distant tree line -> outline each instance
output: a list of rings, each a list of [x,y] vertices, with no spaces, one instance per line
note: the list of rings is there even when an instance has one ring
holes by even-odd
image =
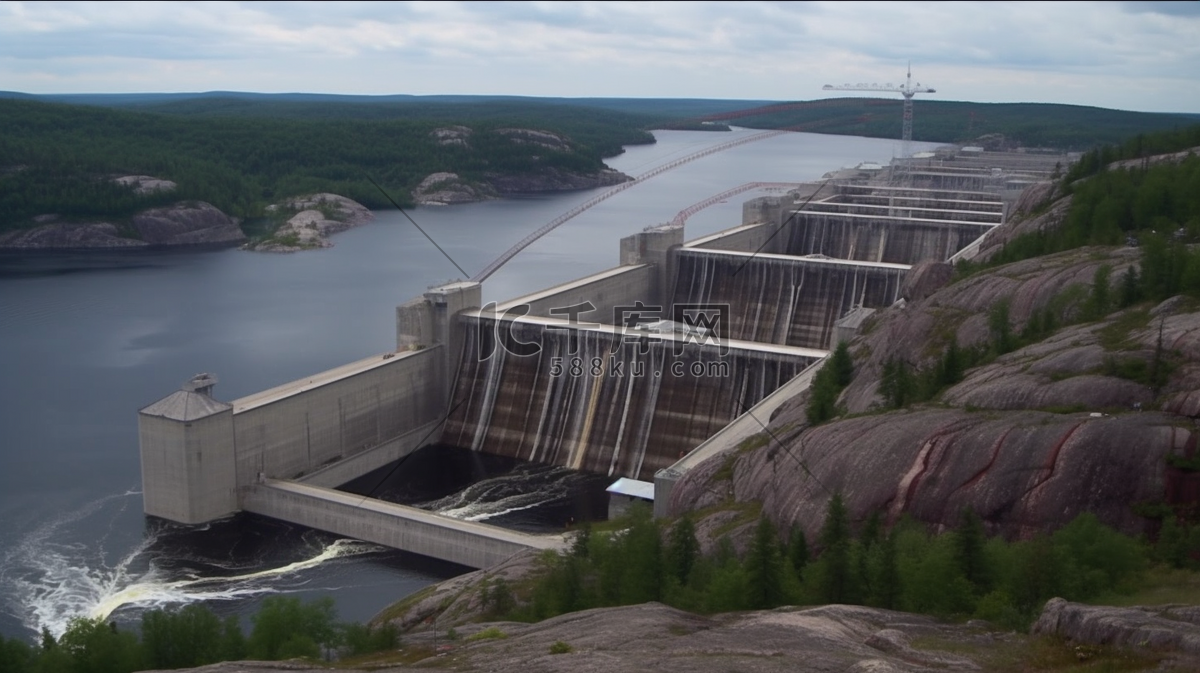
[[[1065,150],[1087,150],[1100,145],[1119,143],[1138,135],[1184,128],[1195,123],[1193,116],[1122,111],[1070,105],[1020,103],[1010,104],[988,104],[917,98],[914,110],[913,140],[936,142],[968,142],[987,135],[1002,134],[1006,142],[1025,147],[1044,147]],[[729,123],[754,128],[786,128],[803,131],[898,139],[902,129],[902,99],[896,98],[845,98],[814,101],[784,110],[772,109],[768,114],[736,118]]]

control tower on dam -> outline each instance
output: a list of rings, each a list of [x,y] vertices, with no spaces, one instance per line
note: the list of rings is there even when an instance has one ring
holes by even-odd
[[[396,308],[396,349],[237,400],[221,401],[214,392],[215,377],[201,377],[139,412],[145,513],[192,525],[247,511],[469,565],[486,566],[521,548],[556,548],[562,541],[456,522],[431,513],[340,493],[335,488],[427,445],[448,445],[618,477],[654,481],[656,511],[662,511],[677,478],[705,459],[731,449],[761,428],[773,409],[805,390],[824,356],[874,312],[904,299],[906,273],[913,264],[969,254],[973,244],[1005,220],[1004,200],[992,192],[921,188],[854,179],[827,181],[749,203],[739,226],[685,244],[683,226],[653,226],[620,241],[620,266],[502,303],[483,305],[480,283],[465,280],[436,287]]]

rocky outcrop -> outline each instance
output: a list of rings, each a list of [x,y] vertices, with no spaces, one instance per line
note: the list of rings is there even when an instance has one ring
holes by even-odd
[[[133,175],[114,178],[112,182],[131,187],[136,194],[143,195],[156,192],[165,191],[171,191],[177,188],[177,184],[172,181],[144,175]]]
[[[21,250],[60,250],[106,248],[130,248],[189,246],[222,246],[235,244],[245,240],[245,235],[234,221],[212,205],[202,202],[182,202],[173,206],[147,210],[134,215],[128,228],[121,229],[111,223],[52,223],[0,234],[0,249]]]
[[[863,520],[873,511],[882,511],[891,522],[906,514],[943,530],[956,524],[963,508],[970,504],[985,520],[991,532],[1018,538],[1061,527],[1083,512],[1092,512],[1108,524],[1134,536],[1146,532],[1148,522],[1133,512],[1132,504],[1161,500],[1166,455],[1182,455],[1196,444],[1196,431],[1180,425],[1173,415],[1148,412],[1099,417],[1026,411],[1005,413],[971,412],[958,409],[920,409],[867,416],[834,422],[801,432],[784,429],[796,420],[785,413],[771,423],[776,438],[766,448],[736,456],[716,456],[686,475],[675,487],[670,504],[672,512],[701,509],[732,499],[736,502],[761,501],[764,511],[783,531],[798,523],[811,538],[818,533],[830,495],[840,491],[853,518]]]
[[[439,145],[468,147],[470,139],[473,133],[472,129],[468,127],[459,125],[439,128],[431,132],[430,135]]]
[[[930,366],[953,340],[962,348],[985,347],[991,338],[988,313],[1002,300],[1009,303],[1009,324],[1013,334],[1019,334],[1035,315],[1053,305],[1060,320],[1076,316],[1081,312],[1098,268],[1106,264],[1112,269],[1110,282],[1115,283],[1127,267],[1136,263],[1137,251],[1132,249],[1103,250],[1086,248],[1011,264],[943,287],[921,300],[878,312],[851,346],[856,360],[856,376],[841,398],[851,414],[874,410],[879,404],[878,386],[884,365],[889,360],[902,360],[917,368]],[[1092,346],[1093,357],[1100,332],[1120,316],[1115,314],[1103,321],[1070,329],[1045,341],[999,359],[995,364],[1001,368],[1007,363],[1025,367],[1052,354],[1065,359],[1064,351],[1082,353],[1082,339]],[[1042,384],[1071,376],[1096,373],[1101,362],[1095,357],[1077,367],[1045,371],[1037,383]],[[1109,406],[1125,402],[1083,399],[1065,402],[1069,404]],[[1038,408],[1058,405],[1051,394],[1045,402],[1034,399],[1018,408]],[[995,381],[995,377],[980,374],[970,386]],[[1130,405],[1141,398],[1122,396]],[[1150,332],[1142,331],[1143,345]],[[1014,408],[1007,404],[996,408]],[[1153,339],[1147,347],[1155,348]]]
[[[573,148],[570,140],[566,136],[548,131],[519,128],[500,128],[494,132],[506,136],[512,143],[532,145],[555,151],[569,151]]]
[[[224,213],[210,204],[203,202],[182,202],[170,207],[150,209],[137,214],[132,219],[131,223],[139,238],[150,245],[174,246],[181,245],[226,245],[243,242],[246,237],[237,224]]]
[[[1114,646],[1156,652],[1176,652],[1200,656],[1200,605],[1170,605],[1147,607],[1118,607],[1085,605],[1069,602],[1059,597],[1049,600],[1031,631],[1035,634],[1054,636],[1078,643]]]
[[[1064,222],[1069,211],[1072,197],[1057,198],[1059,191],[1057,184],[1050,182],[1041,182],[1031,186],[1022,193],[1009,215],[1007,223],[990,231],[980,245],[974,261],[985,262],[994,256],[1010,241],[1025,234],[1036,233],[1056,229]]]
[[[245,249],[269,252],[294,252],[302,250],[331,247],[333,243],[328,240],[329,236],[370,221],[374,218],[373,213],[360,203],[339,195],[327,193],[320,193],[296,198],[283,204],[268,206],[268,211],[277,211],[282,208],[291,211],[298,211],[285,222],[267,239],[248,244]]]
[[[581,173],[558,168],[547,168],[539,171],[516,174],[492,174],[487,176],[487,180],[495,190],[501,194],[513,194],[590,189],[614,185],[632,180],[632,178],[618,171],[606,169],[593,173]]]
[[[438,172],[427,176],[412,192],[413,199],[419,205],[448,205],[489,200],[498,198],[496,192],[487,185],[473,185],[461,179],[458,174],[446,172]]]
[[[1023,640],[1022,636],[983,632],[971,626],[941,624],[927,617],[855,606],[835,605],[804,609],[791,608],[709,617],[693,615],[654,602],[642,605],[589,610],[548,619],[538,623],[484,623],[456,629],[460,640],[447,642],[445,627],[439,622],[440,638],[435,658],[432,631],[405,635],[405,646],[430,657],[413,665],[448,670],[484,670],[497,672],[638,673],[649,671],[699,673],[734,671],[783,672],[803,671],[908,672],[937,670],[980,671],[980,661]],[[295,662],[238,662],[191,669],[192,673],[225,673],[280,670],[301,671],[329,670]],[[469,640],[486,628],[503,637]],[[374,663],[369,670],[406,671],[409,666],[389,668]],[[553,643],[562,643],[559,653],[550,652]],[[936,643],[935,647],[916,643]]]
[[[121,236],[117,227],[109,223],[72,224],[60,223],[52,223],[25,229],[0,233],[0,249],[15,250],[48,250],[141,248],[147,246],[146,242]]]

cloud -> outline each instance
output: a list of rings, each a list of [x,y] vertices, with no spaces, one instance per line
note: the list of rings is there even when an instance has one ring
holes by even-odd
[[[491,93],[528,95],[701,97],[793,100],[819,97],[822,83],[902,81],[909,60],[917,78],[944,91],[947,99],[1032,100],[1187,111],[1200,111],[1200,94],[1194,84],[1200,53],[1198,3],[644,2],[391,2],[42,3],[0,2],[0,78],[6,88],[39,92],[225,89],[346,93]],[[1129,91],[1140,92],[1136,105],[1128,102]]]

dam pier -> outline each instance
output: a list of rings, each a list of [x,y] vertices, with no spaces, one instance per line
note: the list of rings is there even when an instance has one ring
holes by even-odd
[[[396,349],[235,400],[219,400],[216,377],[204,374],[138,412],[145,514],[185,524],[201,524],[245,511],[464,565],[485,568],[524,548],[553,549],[565,544],[562,535],[531,535],[340,491],[336,488],[428,445],[445,445],[654,484],[655,514],[664,513],[674,485],[692,467],[762,431],[775,408],[806,389],[825,356],[875,311],[901,302],[906,274],[914,264],[970,256],[982,237],[1001,224],[1021,185],[1044,178],[1067,159],[1061,155],[1014,155],[956,150],[904,161],[891,167],[844,170],[782,195],[756,198],[744,204],[741,225],[685,243],[683,225],[658,225],[621,239],[618,267],[504,302],[483,304],[481,283],[464,280],[433,288],[396,308]]]

